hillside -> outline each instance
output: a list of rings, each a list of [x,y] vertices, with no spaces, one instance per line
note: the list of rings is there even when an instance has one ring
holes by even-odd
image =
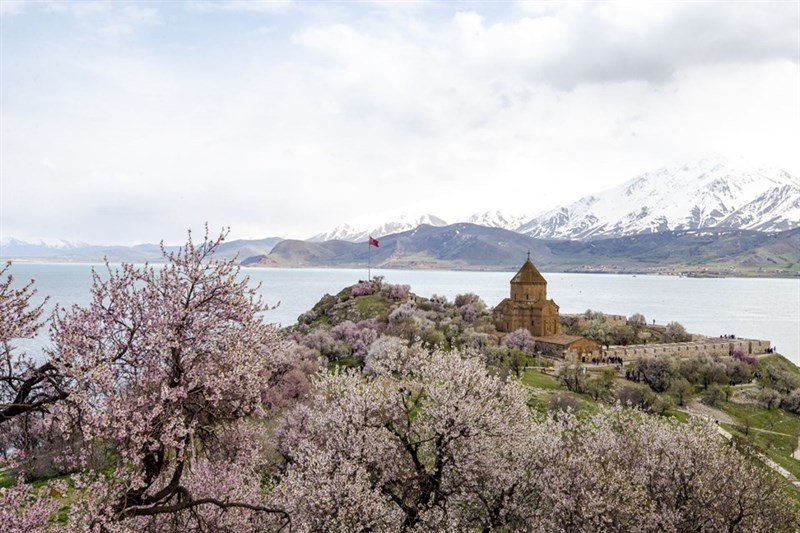
[[[775,234],[736,230],[674,231],[584,242],[543,240],[502,229],[463,223],[443,227],[421,226],[414,230],[382,237],[379,248],[368,248],[366,243],[357,244],[343,241],[312,242],[288,240],[278,243],[269,255],[245,259],[246,264],[257,266],[296,267],[362,267],[370,259],[373,267],[492,270],[516,269],[529,250],[538,267],[550,271],[583,272],[675,273],[701,273],[705,275],[791,275],[800,271],[800,228]]]
[[[303,267],[339,266],[343,267],[362,266],[371,258],[373,266],[385,268],[505,269],[518,267],[519,259],[530,251],[543,265],[551,254],[545,243],[517,233],[497,228],[488,228],[472,224],[462,223],[441,227],[423,225],[413,230],[386,236],[380,239],[380,247],[370,249],[366,243],[353,243],[339,240],[314,243],[305,241],[287,240],[278,244],[268,256],[257,263],[264,266]]]

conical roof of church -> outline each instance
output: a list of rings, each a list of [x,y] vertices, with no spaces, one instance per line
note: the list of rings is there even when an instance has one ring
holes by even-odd
[[[512,278],[511,283],[521,283],[525,284],[534,283],[547,283],[545,279],[528,258],[516,275]]]

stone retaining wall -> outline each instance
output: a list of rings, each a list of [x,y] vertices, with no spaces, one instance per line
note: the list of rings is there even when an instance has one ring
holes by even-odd
[[[605,323],[611,326],[622,326],[626,325],[628,320],[626,316],[620,315],[603,314],[603,319]],[[561,317],[573,320],[578,327],[585,327],[590,322],[583,314],[562,314]]]
[[[624,360],[638,359],[642,357],[662,355],[672,355],[683,357],[706,355],[711,356],[728,356],[735,351],[739,350],[746,354],[762,354],[767,353],[770,347],[770,340],[742,339],[707,338],[689,342],[623,346],[613,346],[603,350],[603,357],[620,357]]]

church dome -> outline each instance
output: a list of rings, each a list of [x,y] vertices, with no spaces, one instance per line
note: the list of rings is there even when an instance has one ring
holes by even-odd
[[[512,278],[511,283],[529,284],[534,283],[547,283],[545,279],[528,258],[516,275]]]

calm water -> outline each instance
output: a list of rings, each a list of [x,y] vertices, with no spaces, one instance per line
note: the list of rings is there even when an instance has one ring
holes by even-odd
[[[662,276],[643,276],[544,273],[548,283],[548,296],[554,299],[564,313],[579,313],[589,309],[629,316],[637,312],[644,314],[648,321],[663,324],[672,321],[679,321],[691,332],[715,336],[726,334],[771,340],[778,350],[800,365],[800,279],[705,279]],[[284,325],[294,324],[298,315],[309,309],[326,293],[334,294],[343,288],[367,277],[366,270],[338,269],[242,269],[254,283],[259,282],[265,302],[279,306],[267,314],[269,320]],[[384,275],[387,282],[410,285],[414,293],[428,297],[434,294],[446,295],[451,301],[458,293],[475,292],[491,307],[508,295],[512,272],[414,271],[373,269],[373,275]],[[52,304],[88,304],[92,265],[15,263],[10,270],[20,283],[35,278],[40,296],[50,295]]]

